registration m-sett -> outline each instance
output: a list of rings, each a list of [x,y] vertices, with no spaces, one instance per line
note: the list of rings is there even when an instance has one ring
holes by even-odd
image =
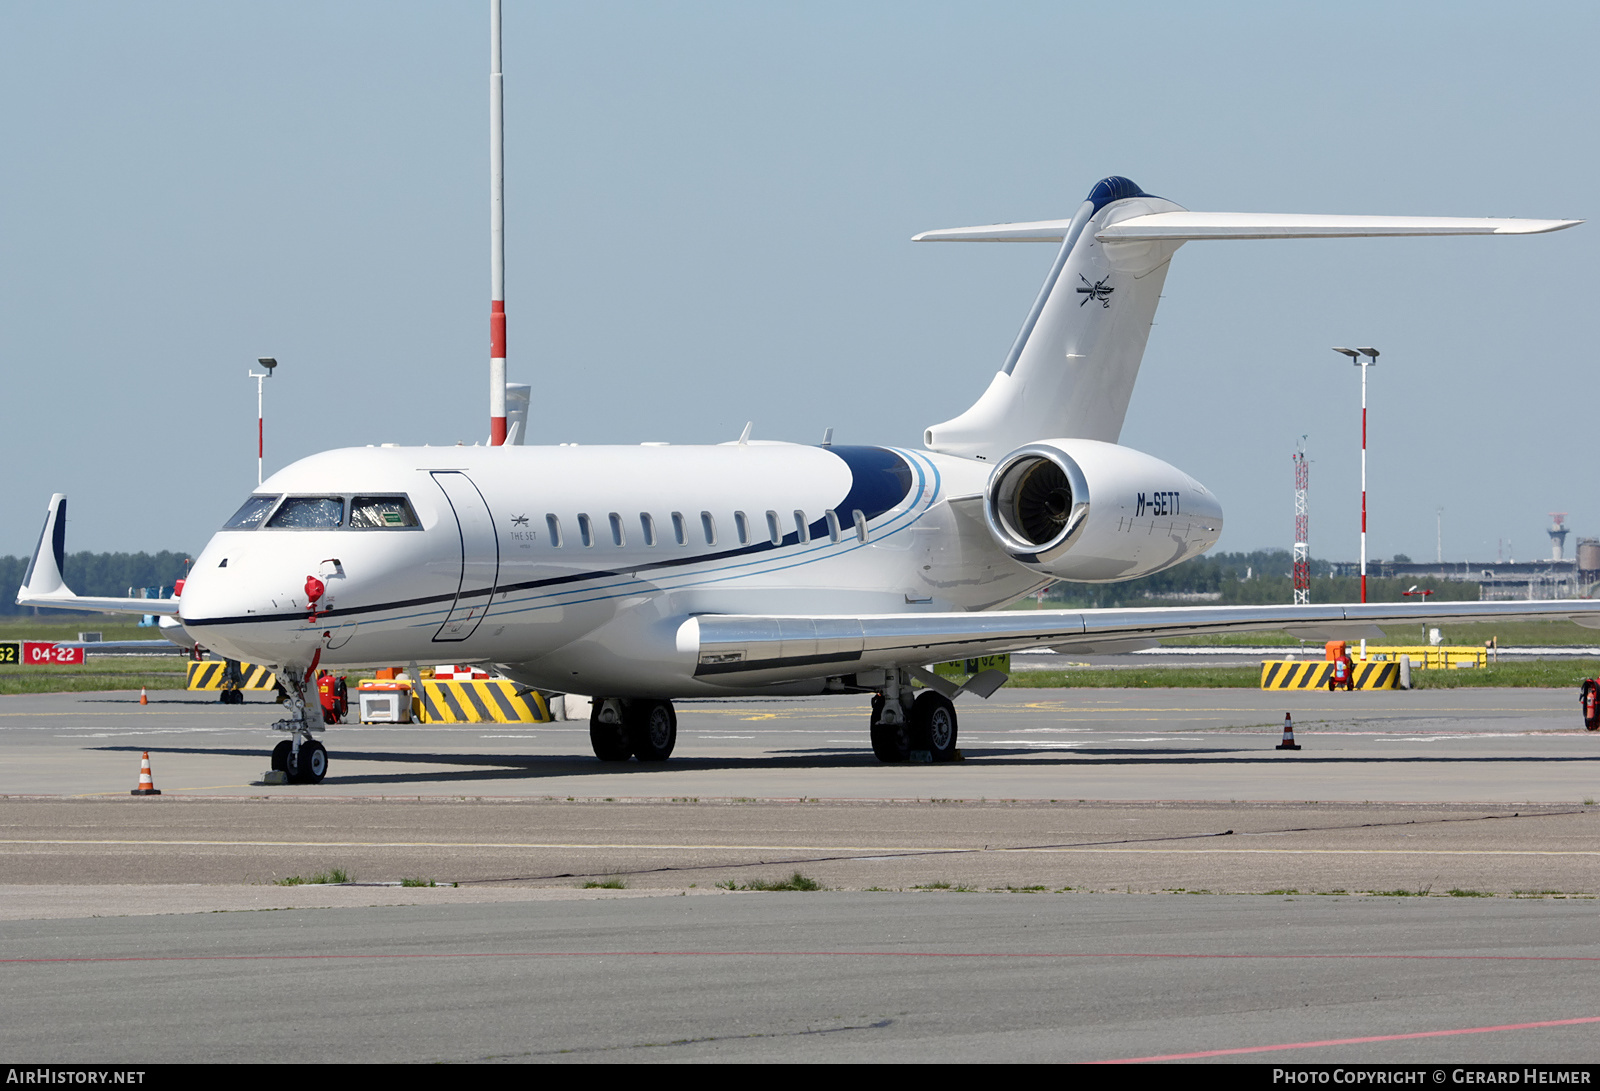
[[[934,662],[1040,646],[1085,650],[1181,634],[1284,627],[1310,634],[1374,632],[1384,622],[1514,615],[1569,618],[1600,628],[1600,602],[1333,605],[1008,612],[997,608],[1060,579],[1104,583],[1146,576],[1204,552],[1219,539],[1224,517],[1216,496],[1179,468],[1117,443],[1171,257],[1188,240],[1542,233],[1578,221],[1195,213],[1112,176],[1097,183],[1071,219],[931,231],[918,241],[1054,242],[1058,254],[1004,364],[980,399],[957,417],[926,429],[923,450],[741,441],[711,446],[371,447],[331,451],[298,461],[265,480],[205,547],[176,601],[80,598],[62,583],[66,498],[52,497],[37,552],[16,601],[24,605],[174,613],[194,638],[229,657],[274,666],[292,693],[280,758],[293,781],[320,781],[328,766],[311,682],[317,669],[442,661],[495,663],[505,675],[543,691],[592,694],[591,739],[600,760],[665,761],[676,744],[673,698],[773,694],[872,693],[871,746],[882,761],[903,761],[913,749],[947,761],[958,743],[954,699],[965,691],[988,697],[1006,678],[988,671],[959,687],[926,669]]]

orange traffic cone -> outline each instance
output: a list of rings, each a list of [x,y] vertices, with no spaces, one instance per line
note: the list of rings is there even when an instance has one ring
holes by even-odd
[[[1284,722],[1282,742],[1275,748],[1279,750],[1298,750],[1302,748],[1295,743],[1294,739],[1292,718],[1290,714],[1286,713]]]
[[[162,793],[154,787],[149,756],[147,751],[143,753],[138,787],[130,792],[130,795],[158,795]]]
[[[143,705],[148,705],[148,699],[145,687],[141,687],[140,704]]]

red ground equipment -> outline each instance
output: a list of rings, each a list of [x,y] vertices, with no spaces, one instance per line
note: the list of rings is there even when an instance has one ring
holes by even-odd
[[[335,676],[328,672],[321,672],[318,678],[317,686],[325,724],[340,724],[348,711],[348,694],[346,678],[342,676]]]
[[[1580,695],[1580,703],[1585,729],[1592,731],[1600,730],[1600,679],[1588,679],[1583,682]]]

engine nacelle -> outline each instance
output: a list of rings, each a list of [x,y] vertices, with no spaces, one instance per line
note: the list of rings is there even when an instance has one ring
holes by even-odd
[[[1058,579],[1108,583],[1156,573],[1210,548],[1219,538],[1224,523],[1219,502],[1204,486],[1171,465],[1133,449],[1090,439],[1053,439],[1030,444],[1008,454],[995,467],[986,486],[984,512],[990,534],[1008,555],[1031,569]]]

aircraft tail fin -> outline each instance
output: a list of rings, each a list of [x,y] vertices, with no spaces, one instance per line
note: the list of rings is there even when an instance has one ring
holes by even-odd
[[[980,399],[961,415],[925,430],[925,446],[938,451],[992,461],[1024,443],[1050,437],[1091,439],[1115,443],[1119,437],[1171,257],[1184,242],[1203,240],[1531,234],[1559,230],[1583,221],[1194,212],[1143,191],[1129,179],[1113,176],[1097,183],[1072,219],[945,229],[920,233],[913,241],[1040,242],[1060,244],[1055,261],[1002,368]]]

